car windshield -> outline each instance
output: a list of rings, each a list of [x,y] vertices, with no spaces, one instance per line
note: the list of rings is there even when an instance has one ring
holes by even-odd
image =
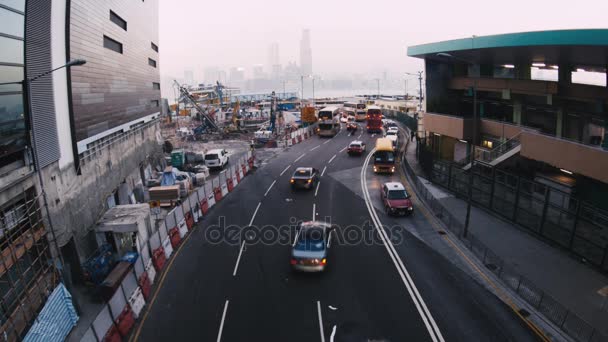
[[[218,159],[218,155],[216,154],[208,154],[206,155],[205,156],[205,160],[214,160]]]
[[[323,229],[319,228],[303,228],[294,249],[300,250],[313,251],[322,251],[325,245]]]
[[[311,173],[309,170],[296,170],[296,171],[293,176],[293,178],[309,178]]]
[[[388,195],[388,199],[405,199],[409,198],[409,196],[405,190],[389,190]]]
[[[395,159],[394,154],[393,152],[385,151],[379,151],[375,153],[374,158],[375,162],[386,162],[393,163]]]

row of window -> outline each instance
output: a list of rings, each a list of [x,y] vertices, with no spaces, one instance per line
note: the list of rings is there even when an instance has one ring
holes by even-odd
[[[104,39],[103,43],[105,48],[112,50],[121,54],[123,53],[123,44],[111,38],[104,35],[103,37]],[[151,66],[155,68],[157,67],[157,63],[154,59],[148,58],[148,64]],[[153,46],[157,46],[155,45],[152,43]]]
[[[15,82],[12,84],[0,85],[0,168],[13,163],[19,163],[23,158],[23,151],[27,143],[24,105],[23,86],[20,82],[24,80],[24,54],[25,0],[0,0],[0,83]]]

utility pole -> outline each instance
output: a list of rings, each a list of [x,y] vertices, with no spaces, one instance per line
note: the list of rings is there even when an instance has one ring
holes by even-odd
[[[423,95],[422,88],[422,77],[423,71],[418,71],[416,74],[412,73],[405,73],[408,75],[417,76],[419,80],[419,110],[421,113],[422,109],[422,99]]]
[[[315,106],[315,79],[313,75],[312,80],[312,99],[313,109]]]
[[[377,83],[377,100],[381,99],[380,98],[380,86],[379,88],[380,83],[380,79],[378,79],[380,78],[376,79]]]
[[[287,99],[286,98],[285,84],[286,82],[285,80],[281,81],[283,82],[283,100]]]

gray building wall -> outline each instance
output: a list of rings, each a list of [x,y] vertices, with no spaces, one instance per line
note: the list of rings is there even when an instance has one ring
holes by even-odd
[[[73,236],[81,263],[97,248],[93,232],[97,221],[107,209],[106,198],[114,193],[125,180],[131,189],[137,182],[141,182],[140,167],[150,163],[154,164],[162,159],[162,150],[156,132],[160,129],[157,122],[142,129],[137,129],[105,148],[98,150],[93,154],[82,159],[80,165],[81,175],[77,175],[74,166],[69,166],[61,170],[56,162],[43,170],[43,177],[47,180],[45,185],[48,196],[49,208],[59,246],[65,246]]]
[[[160,111],[152,101],[160,99],[160,90],[153,89],[153,82],[160,83],[159,69],[160,65],[159,54],[152,49],[152,42],[158,47],[158,0],[135,1],[113,0],[106,1],[92,0],[70,0],[69,19],[69,59],[83,58],[87,60],[87,65],[71,70],[71,85],[75,138],[78,142],[107,130]],[[104,47],[104,35],[122,44],[123,50],[122,54]],[[127,29],[125,30],[110,20],[110,10],[126,21]],[[149,65],[149,58],[156,61],[156,68]]]

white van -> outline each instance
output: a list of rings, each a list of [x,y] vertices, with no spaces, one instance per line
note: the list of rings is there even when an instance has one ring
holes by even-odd
[[[208,151],[205,155],[205,165],[209,168],[223,168],[227,164],[229,159],[228,152],[224,149],[214,149]]]

